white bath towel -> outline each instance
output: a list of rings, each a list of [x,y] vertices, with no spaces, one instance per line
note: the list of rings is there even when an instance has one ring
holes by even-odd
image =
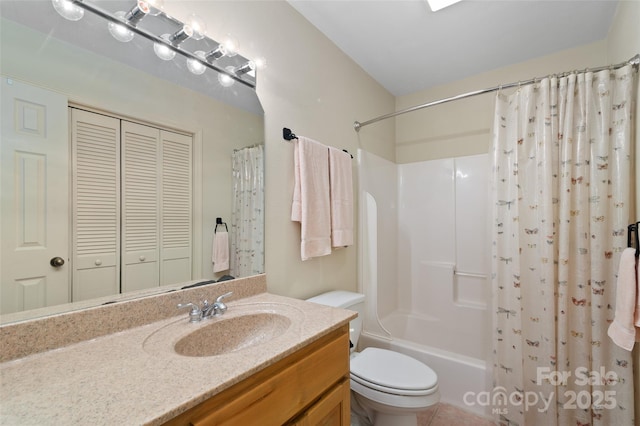
[[[631,248],[627,248],[623,252],[620,259],[616,291],[616,296],[615,317],[608,329],[608,334],[615,344],[626,350],[631,351],[640,334],[637,329],[640,324],[640,314],[638,310],[639,302],[637,260],[635,257],[635,249]]]
[[[294,221],[301,222],[302,218],[302,208],[301,193],[300,184],[301,186],[300,168],[299,147],[300,145],[298,140],[294,138],[294,188],[292,206],[291,216],[291,220]]]
[[[350,154],[336,148],[330,147],[329,152],[330,199],[331,211],[331,235],[333,247],[344,247],[353,245],[353,194],[352,171],[352,160]]]
[[[292,220],[301,222],[301,260],[307,260],[311,258],[331,254],[330,188],[329,184],[328,147],[320,143],[304,137],[299,137],[294,143],[294,195],[292,207]]]
[[[229,269],[229,237],[228,232],[224,231],[219,231],[214,233],[212,251],[213,272],[219,272],[224,271]]]

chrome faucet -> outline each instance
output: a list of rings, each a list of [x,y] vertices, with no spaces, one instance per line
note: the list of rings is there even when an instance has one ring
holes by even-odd
[[[193,303],[185,303],[183,304],[178,304],[177,306],[179,309],[187,307],[190,307],[191,309],[189,313],[189,322],[194,323],[201,321],[202,317],[202,311],[198,305]]]
[[[226,312],[227,308],[226,304],[223,301],[223,299],[233,294],[233,292],[228,292],[218,297],[214,303],[210,305],[207,300],[204,301],[202,309],[202,318],[210,318],[224,314]]]
[[[190,308],[189,317],[189,322],[193,323],[200,322],[204,318],[210,318],[224,314],[227,310],[227,306],[223,301],[223,299],[233,294],[233,292],[228,292],[218,297],[214,303],[210,305],[207,300],[204,301],[201,309],[196,303],[186,303],[176,305],[179,309],[188,307]]]

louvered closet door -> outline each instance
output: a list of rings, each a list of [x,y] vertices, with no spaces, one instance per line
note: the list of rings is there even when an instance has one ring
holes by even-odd
[[[73,301],[77,301],[119,293],[119,269],[120,257],[119,220],[120,186],[120,122],[116,119],[97,114],[71,108],[72,123],[73,179],[74,213],[73,220]]]
[[[161,225],[161,263],[160,267],[161,285],[166,285],[191,280],[192,260],[192,137],[161,130],[162,162]]]
[[[160,217],[159,211],[160,189],[160,131],[154,128],[124,121],[122,125],[122,257],[122,272],[121,277],[122,291],[126,292],[159,286],[159,265],[160,239],[159,233]]]

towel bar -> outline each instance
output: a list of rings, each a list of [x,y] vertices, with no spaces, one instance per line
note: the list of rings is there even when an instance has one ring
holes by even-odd
[[[467,277],[485,279],[487,278],[487,274],[476,273],[470,272],[462,272],[454,269],[454,275],[465,277]]]
[[[283,128],[283,139],[290,141],[299,138],[288,128]],[[346,149],[342,149],[342,151],[350,155],[350,156],[353,160],[353,155],[349,153]]]

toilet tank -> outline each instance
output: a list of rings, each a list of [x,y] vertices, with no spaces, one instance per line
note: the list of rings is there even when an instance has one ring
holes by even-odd
[[[341,308],[355,311],[359,314],[357,317],[350,321],[350,339],[355,350],[362,328],[364,313],[364,303],[365,297],[363,294],[346,291],[331,291],[308,299],[307,301],[338,308]]]

